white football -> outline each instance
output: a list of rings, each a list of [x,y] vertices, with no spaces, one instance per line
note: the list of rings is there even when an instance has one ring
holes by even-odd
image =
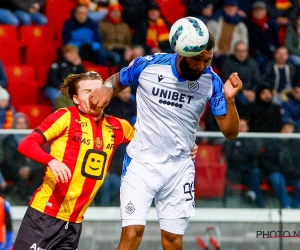
[[[181,55],[186,57],[190,57],[195,56],[201,53],[205,48],[208,42],[209,38],[209,34],[208,30],[206,26],[200,19],[192,17],[185,17],[178,20],[173,24],[169,33],[169,40],[170,44],[174,51]]]

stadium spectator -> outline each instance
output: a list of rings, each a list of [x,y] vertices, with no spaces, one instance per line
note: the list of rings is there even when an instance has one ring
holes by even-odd
[[[130,27],[131,29],[135,29],[138,24],[143,21],[145,21],[145,17],[147,16],[147,11],[148,7],[152,4],[154,0],[119,0],[119,2],[123,8],[123,12],[122,15],[123,21],[127,23]]]
[[[287,31],[285,39],[285,46],[288,50],[290,57],[289,55],[289,59],[292,63],[300,68],[300,42],[299,38],[300,34],[300,15],[298,15],[297,19],[294,20],[292,24],[291,24],[287,27]]]
[[[248,37],[251,37],[251,41],[249,44],[249,52],[250,56],[254,58],[262,68],[263,64],[272,58],[275,50],[279,45],[278,36],[277,31],[278,33],[278,28],[277,24],[275,20],[268,16],[267,12],[267,8],[266,4],[262,1],[256,1],[252,4],[252,8],[250,17],[246,20],[246,24],[248,29]]]
[[[215,0],[210,0],[203,2],[205,1],[197,0],[187,0],[186,3],[186,16],[190,16],[198,18],[204,22],[206,24],[208,20],[210,20],[213,14],[214,8]]]
[[[88,15],[88,17],[97,23],[103,20],[107,14],[107,6],[109,1],[108,0],[103,2],[104,1],[94,0],[78,0],[78,4],[82,4],[87,6],[89,10]]]
[[[299,9],[299,4],[298,0],[264,0],[266,3],[268,7],[269,16],[275,19],[278,25],[278,32],[279,44],[283,46],[285,38],[287,26],[288,24],[293,22],[297,17],[297,16]]]
[[[294,85],[290,92],[287,95],[288,99],[287,101],[282,103],[281,110],[281,117],[283,122],[289,120],[293,121],[295,128],[295,132],[300,133],[300,83],[298,80]]]
[[[134,45],[129,48],[128,48],[124,51],[124,55],[119,66],[120,69],[129,65],[131,61],[138,57],[143,56],[145,55],[145,51],[143,47],[143,46],[138,45]]]
[[[267,4],[270,17],[275,18],[278,24],[281,25],[286,25],[290,22],[296,19],[299,9],[299,5],[298,0],[265,0],[263,1]]]
[[[59,87],[62,83],[64,78],[71,74],[78,74],[86,72],[82,64],[81,57],[80,59],[78,48],[74,45],[66,45],[61,49],[62,57],[52,64],[48,73],[48,77],[46,87],[44,93],[46,98],[48,98],[51,102],[53,107],[55,107],[56,99],[61,96],[59,89]]]
[[[300,148],[300,143],[299,139],[264,139],[262,147],[262,152],[259,158],[259,164],[264,176],[266,177],[280,202],[282,208],[290,208],[288,207],[296,208],[300,208],[300,173],[299,164],[300,158],[298,153],[296,149]],[[294,133],[294,125],[293,121],[285,121],[282,126],[281,133]],[[296,190],[293,199],[292,203],[290,202],[286,187],[288,183],[294,186]]]
[[[278,103],[276,104],[281,104],[282,100],[281,94],[291,89],[291,87],[294,83],[296,78],[295,66],[288,62],[288,49],[284,47],[280,47],[275,50],[274,55],[274,59],[266,64],[262,72],[265,84],[266,84],[272,89],[273,93],[273,102]]]
[[[18,152],[18,146],[21,141],[26,135],[24,134],[10,134],[5,137],[2,143],[3,151],[3,162],[2,169],[3,175],[6,180],[10,180],[14,182],[14,186],[17,187],[18,193],[22,203],[22,205],[27,205],[31,197],[36,189],[40,186],[42,182],[43,172],[43,166],[37,163],[30,160]],[[16,113],[13,128],[17,130],[20,129],[29,129],[29,122],[28,118],[25,114],[21,113]]]
[[[281,125],[281,121],[280,106],[272,102],[273,95],[272,94],[272,90],[270,87],[263,85],[257,87],[256,99],[255,102],[249,104],[244,114],[249,117],[249,132],[272,132],[276,133],[280,132]]]
[[[9,102],[10,99],[9,94],[5,88],[0,87],[0,128],[3,129],[11,129],[13,125],[15,110],[14,108]]]
[[[257,206],[261,208],[265,206],[264,202],[260,188],[261,178],[261,172],[257,164],[257,160],[259,153],[260,148],[257,140],[250,138],[238,138],[234,140],[226,140],[224,144],[224,152],[226,157],[227,163],[227,178],[231,183],[236,184],[243,184],[248,186],[249,188],[247,195],[249,197],[255,202]],[[240,118],[239,125],[239,132],[248,132],[249,130],[248,121],[244,118]]]
[[[19,25],[19,21],[18,19],[11,10],[11,1],[9,0],[3,0],[1,1],[0,2],[0,24],[3,24],[17,26]]]
[[[7,77],[2,63],[0,59],[0,85],[2,88],[6,88],[7,84]],[[0,14],[1,16],[1,12]]]
[[[221,74],[223,81],[229,77],[233,72],[238,72],[239,76],[243,83],[243,87],[242,91],[237,94],[236,98],[236,102],[237,106],[244,106],[250,103],[255,101],[256,92],[257,86],[262,83],[261,78],[260,72],[258,67],[256,61],[249,57],[248,50],[248,46],[244,41],[240,41],[235,44],[233,54],[228,57],[224,62],[222,66]]]
[[[214,53],[214,57],[213,64],[220,70],[224,60],[228,57],[227,56],[233,53],[235,44],[239,41],[243,41],[248,45],[248,33],[246,25],[242,22],[241,18],[238,14],[238,0],[225,0],[225,5],[221,11],[212,19],[207,22],[207,27],[209,31],[213,34],[216,40],[216,47]]]
[[[150,54],[163,52],[168,53],[172,53],[174,52],[171,47],[169,43],[169,30],[166,23],[162,17],[161,18],[160,10],[159,6],[154,2],[148,9],[147,16],[147,20],[139,22],[136,27],[135,30],[132,41],[132,45],[140,45],[144,47],[146,54]]]
[[[6,200],[1,196],[0,197],[0,211],[1,217],[0,226],[1,230],[0,235],[0,249],[3,250],[10,250],[12,249],[14,233],[13,232],[13,226],[11,212],[11,208],[9,202]]]
[[[112,160],[108,173],[103,184],[95,198],[95,204],[102,206],[111,206],[114,198],[120,191],[121,175],[122,171],[123,159],[126,152],[126,148],[127,144],[122,144],[117,148]],[[126,120],[134,125],[136,118],[136,103],[130,99],[131,93],[131,88],[129,87],[118,93],[117,97],[112,98],[105,110],[106,114],[118,117]]]
[[[31,25],[33,21],[36,25],[45,25],[49,22],[48,21],[45,15],[41,13],[41,11],[44,7],[46,0],[21,0],[23,1],[17,0],[10,0],[11,2],[11,6],[12,10],[19,21],[21,25]]]
[[[89,18],[88,17],[88,8],[84,5],[81,4],[76,6],[71,13],[71,18],[65,22],[63,30],[63,40],[64,44],[73,44],[79,48],[79,53],[82,59],[82,60],[95,61],[99,65],[106,66],[108,61],[113,65],[117,65],[120,61],[120,56],[114,52],[108,51],[103,48],[101,35],[98,29],[98,24]]]
[[[122,6],[119,4],[110,4],[108,7],[108,14],[105,19],[101,22],[99,24],[100,31],[102,35],[103,39],[103,47],[108,50],[113,51],[117,53],[122,57],[123,57],[125,49],[129,48],[131,45],[131,32],[128,24],[122,21]]]

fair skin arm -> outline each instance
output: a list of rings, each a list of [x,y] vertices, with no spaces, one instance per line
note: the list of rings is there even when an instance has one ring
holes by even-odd
[[[234,98],[238,92],[242,89],[242,83],[237,73],[232,73],[227,81],[225,82],[224,87],[224,93],[227,105],[227,111],[226,115],[215,117],[219,127],[224,136],[229,139],[235,139],[237,136],[239,132],[239,117],[236,108]]]
[[[53,159],[48,164],[48,165],[50,168],[55,177],[56,181],[59,182],[61,181],[62,183],[66,182],[67,183],[71,177],[72,176],[71,173],[70,169],[63,163],[58,161],[59,160]]]

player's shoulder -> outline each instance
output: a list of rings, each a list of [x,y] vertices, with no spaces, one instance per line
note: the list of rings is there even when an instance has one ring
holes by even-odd
[[[110,125],[113,130],[118,130],[122,129],[124,125],[129,125],[131,126],[129,122],[127,120],[123,119],[113,116],[107,115],[106,115],[106,113],[104,117],[109,127]]]
[[[212,68],[213,67],[208,66],[203,73],[205,75],[209,75],[211,77],[212,85],[219,85],[221,82],[223,85],[223,82],[218,74],[215,72],[214,71]]]
[[[146,64],[147,66],[154,65],[170,65],[173,57],[174,57],[174,54],[162,53],[155,53],[157,54],[149,55],[148,55],[141,57],[135,59],[132,64]]]

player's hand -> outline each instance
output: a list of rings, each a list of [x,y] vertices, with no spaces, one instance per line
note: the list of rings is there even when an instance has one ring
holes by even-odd
[[[192,159],[195,159],[196,157],[197,152],[198,148],[198,147],[194,142],[194,145],[192,149],[191,148],[191,152],[190,155]]]
[[[53,159],[48,164],[48,165],[50,168],[55,177],[57,182],[62,181],[62,183],[67,182],[71,179],[71,172],[69,168],[63,163],[58,161],[59,160]]]
[[[238,76],[239,75],[235,72],[233,73],[232,73],[227,81],[225,82],[224,87],[224,93],[226,100],[234,100],[234,98],[237,94],[242,88],[242,82]]]
[[[102,85],[100,88],[95,90],[90,94],[89,99],[89,106],[88,108],[95,112],[100,112],[107,106],[111,99],[113,94],[113,89],[111,85],[111,87],[106,84],[107,85]]]

